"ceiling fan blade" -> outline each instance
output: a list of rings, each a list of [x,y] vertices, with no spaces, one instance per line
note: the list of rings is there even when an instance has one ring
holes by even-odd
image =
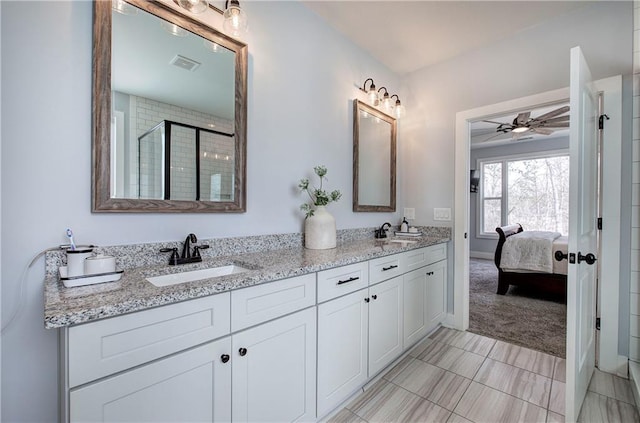
[[[519,125],[525,125],[529,119],[531,112],[523,112],[518,114],[515,120],[515,124],[516,123]]]
[[[539,116],[535,118],[535,120],[542,121],[552,118],[567,112],[570,110],[570,106],[564,106],[559,108],[542,115]]]
[[[495,124],[500,125],[508,125],[507,123],[499,122],[488,120],[482,120],[482,122]]]
[[[503,132],[499,132],[499,133],[493,135],[488,138],[482,140],[477,143],[483,143],[491,140],[500,136],[504,134]]]
[[[551,126],[555,124],[562,123],[568,123],[570,116],[568,115],[564,115],[566,116],[561,116],[553,118],[543,120],[535,119],[534,122],[538,123],[545,126]]]
[[[536,126],[536,128],[542,128],[540,127],[549,128],[569,128],[570,126],[570,122],[559,122],[557,123],[550,123],[552,124],[543,123],[539,125]]]
[[[531,128],[532,132],[543,135],[551,135],[554,131],[550,129],[539,127],[535,128]]]

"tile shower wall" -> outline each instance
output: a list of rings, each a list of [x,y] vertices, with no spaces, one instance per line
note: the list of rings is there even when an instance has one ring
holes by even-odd
[[[201,178],[200,187],[201,199],[220,200],[231,200],[233,196],[233,172],[235,160],[234,138],[201,131],[200,137],[200,160]],[[142,97],[130,95],[130,128],[134,128],[136,138],[143,134],[164,120],[190,125],[205,129],[214,129],[221,132],[233,133],[234,121]],[[195,129],[172,125],[171,149],[172,165],[170,190],[172,199],[181,200],[193,200],[196,196],[196,172],[193,157],[195,157]],[[145,143],[141,152],[140,192],[144,198],[163,198],[162,179],[162,172],[158,170],[162,160],[162,138],[156,135],[150,143]],[[130,187],[132,192],[137,192],[137,187]]]
[[[632,210],[632,247],[630,293],[630,334],[629,357],[632,361],[640,362],[640,1],[634,0],[633,73],[633,164],[632,181],[633,185]]]

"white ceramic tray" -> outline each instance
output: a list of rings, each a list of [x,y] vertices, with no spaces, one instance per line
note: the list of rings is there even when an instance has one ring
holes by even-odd
[[[417,237],[422,236],[422,232],[406,232],[396,231],[393,233],[397,236],[398,236]]]
[[[59,276],[65,287],[74,287],[94,284],[119,280],[124,272],[124,270],[121,270],[113,272],[69,277],[67,273],[67,266],[61,266],[59,269]]]

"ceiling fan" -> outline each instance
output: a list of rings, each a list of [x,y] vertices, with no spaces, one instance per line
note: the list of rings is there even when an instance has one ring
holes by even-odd
[[[553,133],[556,128],[569,128],[569,123],[570,115],[563,115],[570,110],[570,106],[564,106],[534,118],[531,118],[531,112],[522,112],[518,114],[511,123],[498,122],[487,120],[483,120],[483,122],[490,123],[498,125],[496,129],[497,134],[488,139],[493,138],[502,134],[511,132],[515,140],[522,134],[529,132],[544,135],[549,135]]]

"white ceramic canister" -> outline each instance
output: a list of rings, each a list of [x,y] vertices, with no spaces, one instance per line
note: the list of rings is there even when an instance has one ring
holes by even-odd
[[[94,249],[90,248],[79,248],[81,249],[69,250],[66,251],[67,255],[67,273],[68,277],[72,277],[83,276],[85,273],[85,260],[92,255]]]
[[[84,271],[85,275],[112,273],[116,271],[116,266],[115,257],[106,255],[98,255],[94,256],[85,258],[84,267]]]

